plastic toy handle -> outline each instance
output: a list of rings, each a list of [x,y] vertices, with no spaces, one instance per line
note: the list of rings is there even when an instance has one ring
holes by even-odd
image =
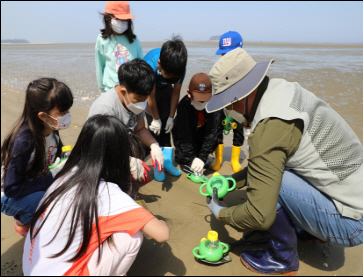
[[[58,163],[54,165],[52,165],[47,168],[52,169],[53,169],[57,167],[59,164],[65,160],[67,159],[60,159],[59,163]]]
[[[236,187],[236,181],[232,178],[226,178],[227,181],[230,180],[233,182],[233,186],[227,190],[229,191],[227,192],[233,191]]]
[[[55,167],[59,164],[55,165],[52,165],[47,168],[52,169],[57,168]]]
[[[231,125],[232,129],[236,129],[237,127],[237,123],[235,122],[234,121]]]
[[[187,176],[187,178],[191,179],[191,173],[188,173]]]
[[[219,243],[226,248],[223,250],[223,254],[227,253],[229,250],[229,249],[228,245],[222,242]]]
[[[231,131],[226,132],[226,130],[222,131],[224,132],[224,135],[229,135],[229,132]]]
[[[205,259],[205,257],[200,255],[195,252],[197,249],[199,252],[199,247],[197,247],[193,249],[193,254],[196,258],[201,259]]]
[[[226,119],[225,121],[224,119],[222,122],[222,125],[226,125],[227,123]]]
[[[209,196],[209,194],[208,193],[204,193],[203,191],[203,187],[207,185],[207,183],[203,183],[200,188],[200,192],[202,196]]]

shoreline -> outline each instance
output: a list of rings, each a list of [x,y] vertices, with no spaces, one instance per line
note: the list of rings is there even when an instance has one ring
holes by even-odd
[[[363,43],[352,44],[348,44],[342,43],[343,44],[335,43],[307,43],[273,42],[251,42],[245,41],[247,42],[243,42],[245,46],[270,46],[293,47],[333,47],[356,48],[363,48]],[[27,46],[36,45],[50,45],[73,44],[94,44],[94,42],[76,43],[61,43],[43,42],[41,43],[1,43],[1,46],[20,46],[25,45],[23,46],[29,45]],[[214,40],[210,41],[184,41],[184,43],[208,44],[218,44],[219,40]],[[143,41],[142,44],[162,43],[165,41]]]
[[[16,45],[14,46],[25,45],[47,45],[62,44],[60,43],[54,43],[48,42],[44,42],[42,43],[1,43],[2,47],[4,44],[4,46],[8,45],[9,46]]]

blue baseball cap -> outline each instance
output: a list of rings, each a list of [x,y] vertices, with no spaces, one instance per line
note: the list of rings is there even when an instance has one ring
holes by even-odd
[[[216,55],[219,55],[224,54],[239,47],[242,47],[243,45],[243,41],[241,35],[237,32],[233,31],[229,31],[221,36],[219,42],[219,48],[216,52]]]

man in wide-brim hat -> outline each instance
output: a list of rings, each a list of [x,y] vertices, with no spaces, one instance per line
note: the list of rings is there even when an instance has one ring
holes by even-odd
[[[296,83],[289,82],[283,79],[270,79],[266,75],[273,60],[257,63],[252,58],[245,50],[238,48],[220,58],[209,73],[212,82],[213,96],[205,108],[210,113],[224,108],[226,113],[239,123],[246,122],[252,131],[248,139],[249,158],[247,167],[233,175],[240,188],[247,185],[247,201],[241,205],[228,207],[216,197],[216,189],[212,198],[207,199],[208,206],[216,218],[240,231],[261,230],[269,243],[269,248],[265,250],[242,250],[241,260],[246,267],[255,272],[267,274],[283,274],[295,275],[300,267],[297,249],[297,237],[307,240],[315,239],[337,245],[349,247],[363,244],[363,148],[357,136],[345,121],[326,103]]]

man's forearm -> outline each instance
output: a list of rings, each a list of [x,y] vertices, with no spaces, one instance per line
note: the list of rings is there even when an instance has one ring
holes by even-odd
[[[247,184],[247,176],[248,168],[246,165],[246,167],[242,169],[242,170],[238,172],[233,174],[232,177],[233,178],[234,178],[237,184],[236,187],[238,189],[245,187]]]

